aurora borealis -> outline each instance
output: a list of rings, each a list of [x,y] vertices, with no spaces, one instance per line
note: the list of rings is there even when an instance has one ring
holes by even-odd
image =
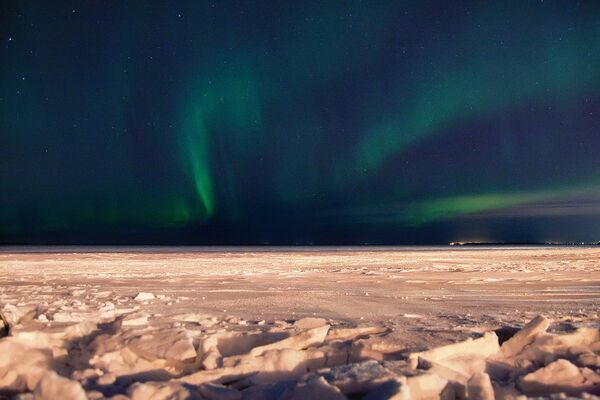
[[[600,5],[596,2],[543,1],[507,2],[376,1],[252,2],[248,1],[86,2],[3,1],[0,5],[0,233],[1,243],[346,244],[444,243],[461,240],[527,242],[600,240]]]

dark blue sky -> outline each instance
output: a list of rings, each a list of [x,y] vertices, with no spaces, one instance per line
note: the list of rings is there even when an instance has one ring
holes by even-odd
[[[324,243],[445,243],[451,241],[600,241],[600,8],[596,2],[547,1],[467,2],[418,1],[212,2],[92,2],[2,1],[0,11],[0,243]]]

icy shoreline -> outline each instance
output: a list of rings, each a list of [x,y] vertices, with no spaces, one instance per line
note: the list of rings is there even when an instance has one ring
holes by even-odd
[[[535,318],[518,331],[507,329],[486,332],[463,341],[423,351],[397,351],[386,347],[381,338],[389,333],[388,328],[373,326],[343,327],[322,318],[305,318],[295,321],[251,321],[235,318],[225,320],[201,314],[189,314],[153,317],[134,307],[126,309],[107,301],[97,310],[75,305],[72,310],[58,312],[52,315],[53,323],[30,307],[4,306],[3,312],[11,326],[10,335],[0,340],[0,392],[18,399],[216,399],[344,399],[348,398],[379,399],[492,399],[497,398],[516,399],[522,396],[547,396],[559,393],[566,395],[588,397],[600,393],[600,332],[598,327],[582,327],[569,333],[548,333],[549,320],[541,316]],[[141,303],[154,300],[153,293],[140,293],[131,301]]]
[[[395,252],[391,251],[287,253],[133,254],[0,254],[0,309],[11,324],[10,336],[0,339],[0,398],[102,398],[290,399],[471,398],[490,398],[490,383],[497,398],[521,398],[521,392],[533,397],[560,392],[581,397],[597,391],[599,342],[598,321],[600,278],[600,249],[528,249]],[[517,329],[533,319],[532,325],[515,335]],[[548,319],[535,319],[539,313]]]

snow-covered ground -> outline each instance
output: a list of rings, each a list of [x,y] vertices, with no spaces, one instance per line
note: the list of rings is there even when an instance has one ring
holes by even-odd
[[[597,314],[600,309],[600,247],[476,248],[301,249],[254,251],[247,249],[112,249],[108,248],[66,249],[54,253],[44,249],[21,253],[6,248],[0,255],[0,309],[10,324],[10,336],[0,339],[0,395],[43,398],[133,398],[282,399],[405,398],[410,393],[411,398],[489,398],[492,386],[498,396],[537,395],[559,392],[575,395],[598,393],[600,341]],[[467,340],[466,344],[423,353],[419,352]],[[532,319],[532,325],[504,343],[520,327]]]

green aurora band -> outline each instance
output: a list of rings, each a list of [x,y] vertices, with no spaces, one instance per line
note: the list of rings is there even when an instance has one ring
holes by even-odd
[[[593,2],[506,2],[501,4],[418,2],[304,2],[300,4],[193,3],[97,5],[50,4],[7,2],[0,11],[0,132],[4,144],[0,149],[0,239],[8,242],[65,241],[130,238],[159,243],[164,236],[183,243],[395,243],[457,240],[475,220],[499,240],[510,240],[510,228],[517,225],[526,240],[541,240],[549,235],[566,240],[595,240],[600,237],[600,216],[590,204],[600,204],[600,23],[600,7]],[[546,212],[545,204],[570,200],[587,212],[575,225]],[[541,210],[535,218],[516,217],[510,212],[524,205]]]

